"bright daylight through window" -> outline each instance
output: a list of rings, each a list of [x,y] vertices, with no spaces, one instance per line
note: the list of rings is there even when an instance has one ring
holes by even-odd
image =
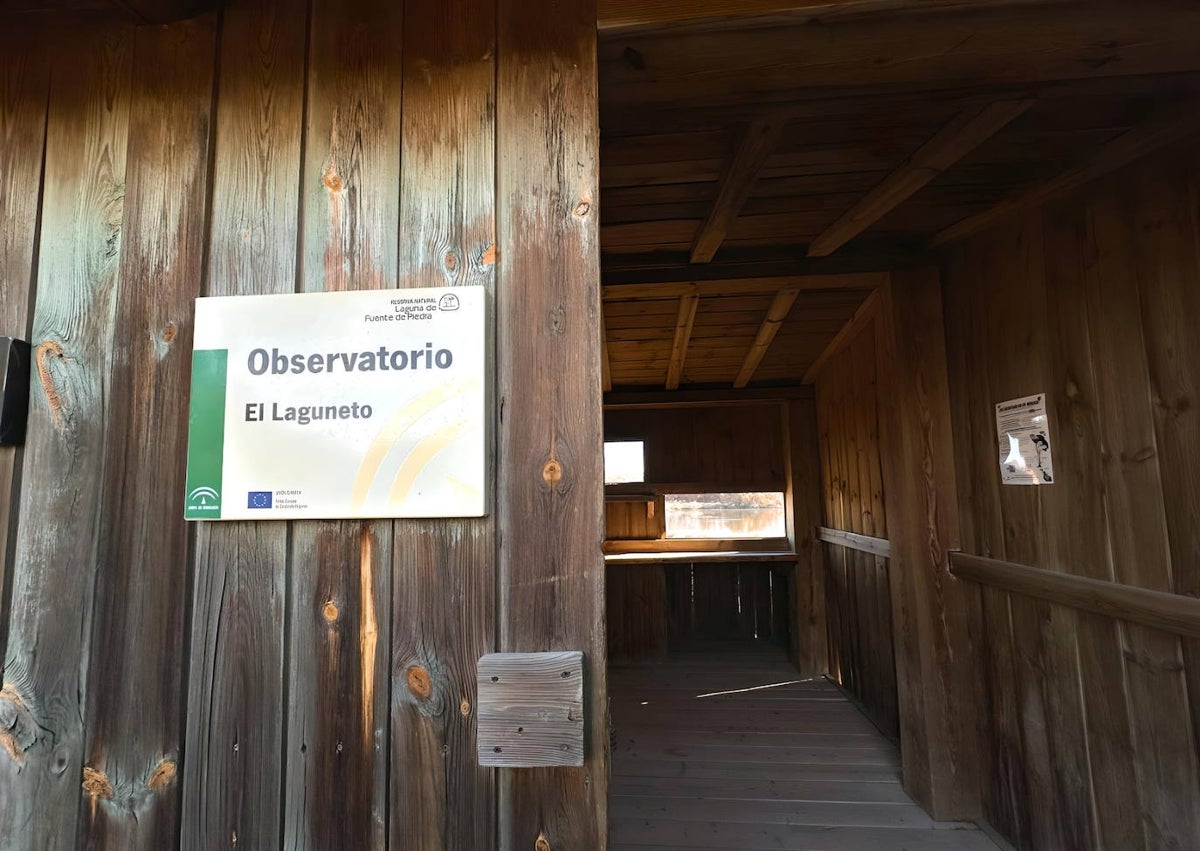
[[[666,495],[665,500],[665,538],[679,538],[750,539],[784,537],[786,533],[784,495],[778,492],[752,492],[748,493],[718,493]]]
[[[604,445],[605,484],[635,483],[644,481],[644,441],[606,441]]]

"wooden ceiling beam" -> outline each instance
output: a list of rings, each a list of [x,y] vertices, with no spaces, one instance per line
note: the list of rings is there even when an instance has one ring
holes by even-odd
[[[886,281],[887,273],[874,272],[838,275],[764,277],[710,281],[673,281],[638,284],[623,284],[605,285],[602,289],[603,302],[680,298],[690,295],[701,297],[726,297],[771,294],[786,290],[801,292],[839,290],[873,290]]]
[[[789,119],[784,113],[772,112],[758,117],[746,128],[731,159],[720,180],[717,196],[708,217],[695,238],[690,257],[691,263],[706,263],[711,261],[743,207],[768,159],[777,148]]]
[[[1179,142],[1200,131],[1200,118],[1194,105],[1182,105],[1168,114],[1159,116],[1129,130],[1114,139],[1081,164],[1073,167],[1047,182],[1003,200],[941,231],[931,240],[931,247],[945,246],[973,235],[1018,212],[1038,206],[1095,179],[1112,172],[1166,146]]]
[[[780,328],[791,310],[800,292],[797,288],[788,288],[778,292],[768,310],[735,380],[733,385],[735,389],[744,388],[752,379]]]
[[[807,251],[808,257],[824,257],[830,255],[895,209],[942,173],[1026,111],[1035,101],[1031,99],[997,100],[981,108],[972,108],[962,112],[944,126],[907,160],[822,233],[813,240]]]
[[[674,335],[665,388],[673,391],[679,387],[699,301],[699,296],[694,294],[688,294],[681,297]]]

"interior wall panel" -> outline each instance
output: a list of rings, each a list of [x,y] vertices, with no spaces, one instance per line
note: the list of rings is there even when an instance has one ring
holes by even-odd
[[[953,253],[945,266],[949,359],[968,366],[953,370],[952,383],[964,549],[976,553],[1097,579],[1182,594],[1197,593],[1198,427],[1199,350],[1182,325],[1200,314],[1196,168],[1181,152],[1139,165],[978,237]],[[1098,847],[1104,849],[1186,847],[1200,831],[1200,778],[1197,745],[1197,664],[1194,640],[992,590],[984,590],[983,637],[988,716],[985,803],[988,818],[1021,848]],[[1041,488],[1000,485],[993,407],[998,401],[1047,392],[1056,482]]]

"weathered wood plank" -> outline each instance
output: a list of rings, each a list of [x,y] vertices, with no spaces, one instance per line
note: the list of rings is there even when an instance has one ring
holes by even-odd
[[[495,647],[495,516],[475,519],[396,522],[394,540],[390,805],[391,848],[468,849],[495,847],[495,772],[480,767],[476,756],[477,712],[476,661]],[[495,0],[453,0],[436,4],[410,0],[405,4],[400,196],[400,282],[402,286],[483,286],[495,292]]]
[[[33,34],[18,30],[15,34],[18,46],[0,57],[0,237],[0,334],[28,341],[31,329],[42,192],[42,169],[44,161],[50,70],[46,54],[38,49],[40,42]],[[20,447],[0,447],[0,659],[3,655],[8,632],[10,575],[15,546],[23,451]]]
[[[336,847],[385,848],[388,830],[388,753],[393,523],[377,522],[304,522],[293,525],[289,616],[289,698],[285,769],[285,848]],[[402,71],[398,46],[402,41],[402,10],[398,4],[374,0],[349,3],[320,0],[312,5],[301,204],[304,235],[300,268],[300,289],[307,292],[388,288],[397,284]]]
[[[288,544],[287,523],[199,523],[196,530],[194,592],[186,728],[188,758],[184,761],[181,847],[198,851],[234,843],[242,847],[278,847],[282,840],[282,785],[286,695],[284,666]],[[239,1],[226,4],[222,20],[212,182],[212,204],[206,296],[224,296],[294,291],[297,251],[307,6],[302,0]]]
[[[0,797],[0,845],[12,849],[71,848],[76,844],[84,741],[83,719],[88,682],[86,657],[93,610],[96,551],[102,501],[102,469],[110,387],[109,372],[121,234],[133,46],[131,29],[103,27],[69,37],[76,74],[58,76],[52,81],[46,130],[45,175],[32,340],[40,368],[31,399],[20,506],[26,518],[53,518],[56,533],[49,535],[41,522],[18,526],[12,572],[13,595],[0,712],[7,742],[0,764],[5,792]]]
[[[115,319],[97,563],[96,595],[88,668],[85,781],[81,841],[91,848],[160,849],[176,845],[180,829],[179,761],[182,755],[185,592],[190,582],[189,529],[183,518],[188,410],[177,401],[187,396],[190,377],[193,299],[199,294],[205,250],[216,22],[214,15],[166,28],[142,28],[136,35],[121,257]]]
[[[498,524],[505,532],[500,551],[500,649],[506,651],[582,650],[586,655],[587,754],[585,767],[502,772],[500,790],[500,848],[531,849],[540,838],[552,848],[605,848],[607,828],[607,728],[601,538],[603,533],[602,446],[599,340],[594,336],[600,317],[597,156],[595,3],[590,0],[566,7],[543,0],[500,0],[498,67],[498,240],[501,263],[497,302],[500,427]]]

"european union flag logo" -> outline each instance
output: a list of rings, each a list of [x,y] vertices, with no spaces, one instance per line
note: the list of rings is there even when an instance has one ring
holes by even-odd
[[[247,505],[249,509],[268,509],[272,508],[272,491],[253,491],[248,493],[248,501]]]

